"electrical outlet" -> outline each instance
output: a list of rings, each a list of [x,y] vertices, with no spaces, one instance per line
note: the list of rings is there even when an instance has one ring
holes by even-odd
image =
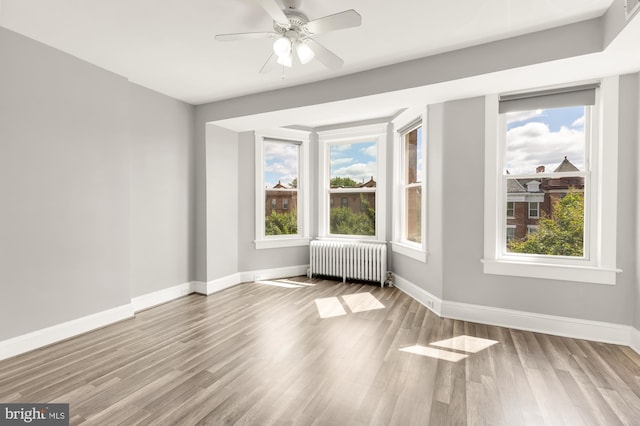
[[[434,308],[434,304],[432,300],[427,300],[426,303],[428,308],[432,309]]]
[[[188,294],[189,294],[189,293],[188,289],[182,289],[181,292],[182,296],[184,296]]]

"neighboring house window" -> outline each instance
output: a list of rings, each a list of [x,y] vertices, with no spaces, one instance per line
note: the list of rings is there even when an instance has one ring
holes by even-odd
[[[265,248],[306,245],[309,239],[308,222],[307,173],[309,132],[285,129],[266,132],[257,132],[255,140],[256,160],[256,248]],[[270,200],[270,208],[265,208]],[[280,204],[281,210],[277,209]]]
[[[515,203],[513,202],[507,202],[507,206],[506,211],[507,218],[515,218]]]
[[[515,237],[515,225],[507,225],[506,230],[506,238],[507,242],[508,242],[512,241]]]
[[[564,88],[534,92],[487,98],[485,178],[485,247],[484,272],[489,273],[614,284],[615,278],[615,230],[616,204],[615,180],[617,164],[617,111],[618,77],[605,79],[606,83]],[[528,218],[537,220],[529,225],[525,237],[515,238],[515,231],[506,225],[506,218],[517,218],[518,212],[509,205],[513,202],[528,202]],[[607,150],[600,149],[606,139]],[[502,212],[494,206],[505,206]]]
[[[413,109],[405,112],[393,121],[396,128],[394,150],[394,192],[393,197],[394,215],[393,250],[402,254],[426,262],[426,212],[427,208],[426,189],[426,109]]]
[[[384,210],[377,207],[385,205],[384,196],[385,147],[387,123],[318,132],[321,158],[319,188],[319,237],[346,237],[384,240]],[[333,198],[339,198],[340,204],[333,202]]]

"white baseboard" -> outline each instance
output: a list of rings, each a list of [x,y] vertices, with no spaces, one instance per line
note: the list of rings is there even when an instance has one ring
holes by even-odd
[[[473,322],[554,335],[629,346],[640,354],[640,331],[629,326],[610,323],[541,314],[486,306],[461,303],[442,300],[413,283],[399,276],[394,274],[395,285],[402,291],[441,317]]]
[[[456,302],[444,301],[442,308],[442,315],[447,318],[455,319],[522,330],[608,343],[630,345],[630,327],[625,325],[557,316],[477,305]]]
[[[637,329],[632,327],[631,329],[630,336],[630,345],[629,345],[633,350],[639,354],[640,354],[640,330]]]
[[[241,273],[234,273],[234,274],[223,277],[210,281],[206,283],[199,282],[195,284],[194,288],[195,292],[202,294],[207,295],[223,290],[241,283]]]
[[[131,303],[133,306],[134,312],[138,312],[176,299],[194,292],[194,286],[192,282],[189,282],[182,284],[157,291],[132,298]]]
[[[266,269],[242,272],[241,275],[242,282],[252,282],[258,280],[262,280],[277,279],[297,276],[306,275],[309,265],[297,265],[295,266]]]
[[[429,292],[409,281],[394,273],[394,285],[408,295],[439,316],[441,316],[442,304],[442,300]]]
[[[274,268],[241,272],[222,277],[208,282],[193,282],[193,291],[201,294],[208,295],[242,283],[251,282],[258,280],[269,279],[276,279],[302,275],[306,275],[309,265],[297,265],[288,267]]]
[[[134,311],[131,303],[121,306],[62,323],[2,341],[0,341],[0,360],[8,358],[64,340],[116,322],[134,317]]]

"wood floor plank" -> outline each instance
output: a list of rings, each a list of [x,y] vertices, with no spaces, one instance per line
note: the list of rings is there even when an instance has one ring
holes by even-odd
[[[540,424],[593,425],[640,424],[640,356],[627,347],[604,344],[441,318],[395,288],[294,277],[300,287],[286,288],[257,283],[239,285],[207,297],[192,295],[137,313],[136,317],[17,357],[0,362],[0,402],[53,402],[70,404],[70,425],[205,425],[209,424],[266,425],[515,425]],[[324,319],[318,310],[316,299],[330,299],[340,306],[345,314]],[[384,307],[353,312],[351,304],[357,294],[369,300],[375,299]]]

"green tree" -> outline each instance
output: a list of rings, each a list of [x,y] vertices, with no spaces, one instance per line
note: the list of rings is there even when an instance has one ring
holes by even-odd
[[[371,207],[368,202],[361,193],[362,212],[357,213],[353,212],[350,208],[346,207],[332,208],[330,212],[330,226],[332,234],[355,235],[366,235],[368,236],[375,235],[375,209]]]
[[[277,213],[276,211],[272,211],[272,213],[265,217],[265,235],[269,236],[274,235],[286,235],[297,234],[297,215],[295,211],[292,211],[284,213]]]
[[[358,183],[349,177],[335,177],[330,180],[330,186],[333,187],[358,187]]]
[[[536,232],[530,233],[521,241],[514,240],[509,243],[510,252],[564,256],[583,256],[584,252],[583,238],[584,234],[584,200],[582,194],[572,188],[567,195],[554,203],[552,217],[543,217],[539,222],[539,226]]]
[[[298,179],[296,178],[294,178],[289,185],[292,188],[297,188],[298,183]]]

